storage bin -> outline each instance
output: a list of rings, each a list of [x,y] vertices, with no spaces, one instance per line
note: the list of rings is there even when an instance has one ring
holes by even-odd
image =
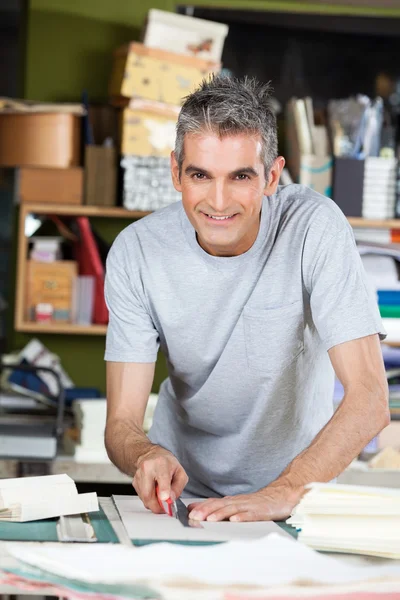
[[[176,124],[179,111],[179,107],[174,107],[150,102],[133,100],[130,104],[129,108],[125,108],[122,112],[121,141],[121,154],[126,155],[149,156],[158,156],[169,157],[172,150],[174,150],[176,133]]]
[[[19,171],[18,186],[18,196],[21,202],[44,203],[78,205],[82,204],[83,196],[83,169],[80,167],[73,167],[64,169],[56,168],[21,167]]]
[[[58,113],[0,113],[0,166],[14,167],[21,166],[64,168],[80,165],[80,149],[81,117],[72,114]]]
[[[72,322],[74,318],[73,310],[74,306],[74,285],[77,274],[77,263],[74,261],[56,261],[49,263],[44,263],[30,260],[27,262],[26,315],[27,320],[35,321],[36,313],[36,307],[40,304],[46,304],[51,305],[52,313],[51,321],[56,322]]]

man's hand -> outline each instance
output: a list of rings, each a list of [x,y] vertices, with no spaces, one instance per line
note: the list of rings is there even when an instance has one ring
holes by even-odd
[[[213,522],[218,521],[229,520],[235,522],[281,520],[289,517],[293,509],[299,501],[304,492],[304,488],[294,489],[284,484],[275,482],[255,493],[217,499],[210,499],[200,503],[194,503],[189,506],[189,518],[194,520],[209,521]]]
[[[150,450],[140,457],[137,464],[137,469],[133,481],[133,485],[138,495],[141,499],[145,507],[149,509],[154,513],[162,513],[163,511],[159,504],[155,490],[157,483],[158,485],[160,500],[167,500],[171,495],[171,491],[179,498],[188,481],[188,477],[183,468],[173,454],[160,446],[153,446]]]

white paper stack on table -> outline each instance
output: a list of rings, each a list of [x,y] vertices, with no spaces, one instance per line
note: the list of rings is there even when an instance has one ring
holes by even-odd
[[[74,446],[75,461],[85,463],[110,463],[105,447],[104,436],[106,423],[107,405],[106,398],[99,398],[97,399],[78,399],[73,402],[73,409],[76,425],[80,432],[79,439],[79,443]],[[158,394],[150,394],[148,403],[145,413],[143,427],[146,433],[151,427],[155,407],[158,399]]]
[[[154,544],[139,548],[128,547],[121,544],[101,544],[76,546],[57,544],[5,544],[6,551],[19,561],[42,570],[42,579],[50,574],[64,578],[63,584],[68,586],[68,580],[72,580],[75,596],[78,582],[85,582],[87,591],[100,592],[96,584],[141,586],[141,595],[135,587],[124,590],[116,587],[115,595],[133,598],[200,599],[261,598],[261,593],[265,592],[265,600],[271,595],[288,599],[294,597],[282,586],[299,585],[302,598],[313,598],[319,590],[318,598],[342,598],[343,589],[353,592],[363,586],[368,592],[379,591],[375,598],[380,599],[383,588],[391,583],[392,599],[397,598],[400,587],[400,566],[393,561],[376,561],[372,559],[362,566],[353,564],[349,561],[320,554],[293,540],[272,534],[260,539],[230,542],[206,547],[186,547],[175,544]],[[18,563],[18,571],[27,569]],[[276,594],[271,594],[270,589],[276,589]],[[231,586],[242,586],[233,590]],[[341,587],[328,587],[336,584]]]
[[[364,486],[338,485],[314,483],[307,486],[310,490],[302,499],[286,522],[300,530],[298,540],[317,550],[358,554],[400,559],[400,490],[387,488],[376,488]]]
[[[66,474],[34,477],[17,478],[0,480],[0,521],[24,522],[45,519],[60,516],[92,512],[99,510],[97,494],[93,493],[78,494],[74,481]]]
[[[107,407],[105,398],[89,399],[75,400],[73,403],[73,409],[76,425],[79,430],[79,443],[75,447],[75,462],[87,462],[100,463],[109,461],[104,442],[104,435],[106,420],[106,413]]]
[[[287,538],[291,541],[292,537],[275,523],[271,521],[235,523],[230,521],[218,522],[206,522],[196,523],[197,526],[186,527],[177,519],[164,514],[155,514],[145,508],[140,498],[136,496],[113,495],[113,500],[126,531],[131,540],[140,541],[163,541],[189,543],[227,542],[231,540],[258,539],[273,533]],[[198,498],[182,498],[182,502],[187,506],[192,503],[203,501]]]

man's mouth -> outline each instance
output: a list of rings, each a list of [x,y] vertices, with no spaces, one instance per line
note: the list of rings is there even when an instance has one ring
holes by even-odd
[[[205,213],[203,213],[207,218],[212,220],[215,221],[228,221],[233,219],[236,215],[236,212],[235,214],[225,215],[216,215]]]

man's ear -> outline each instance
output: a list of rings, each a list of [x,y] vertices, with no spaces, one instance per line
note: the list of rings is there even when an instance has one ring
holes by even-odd
[[[179,167],[178,163],[176,159],[174,151],[173,152],[172,150],[170,159],[171,169],[172,180],[174,187],[176,191],[180,192],[182,191],[180,178]]]
[[[269,174],[267,183],[264,189],[264,195],[268,196],[273,195],[276,191],[280,179],[281,173],[285,165],[285,160],[281,155],[275,159]]]

